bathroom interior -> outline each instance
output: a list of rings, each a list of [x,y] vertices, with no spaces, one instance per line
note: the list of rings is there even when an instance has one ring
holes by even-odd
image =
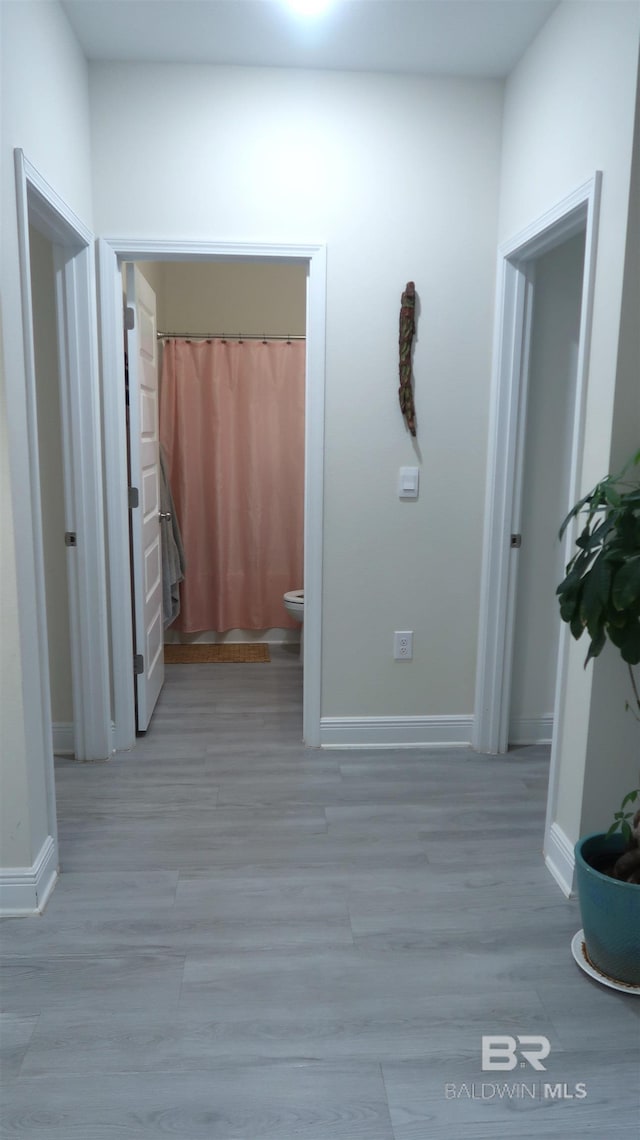
[[[136,264],[155,294],[158,336],[161,453],[171,495],[172,527],[177,519],[177,543],[184,553],[181,563],[182,581],[172,584],[172,608],[164,607],[164,645],[268,643],[298,655],[303,635],[304,424],[306,292],[306,265],[238,259],[224,262],[145,262]]]

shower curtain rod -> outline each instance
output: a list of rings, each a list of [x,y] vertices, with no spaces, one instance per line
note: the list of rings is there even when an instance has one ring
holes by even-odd
[[[184,333],[179,333],[157,332],[157,339],[214,340],[214,339],[243,341],[244,340],[260,340],[264,342],[270,340],[297,341],[305,341],[306,335],[265,334],[219,333],[194,334]]]

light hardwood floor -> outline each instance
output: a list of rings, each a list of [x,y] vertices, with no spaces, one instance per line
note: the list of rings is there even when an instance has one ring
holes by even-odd
[[[149,731],[132,752],[100,765],[59,761],[56,772],[62,876],[43,917],[2,922],[2,1136],[27,1140],[491,1140],[615,1140],[637,1135],[639,1105],[640,999],[606,990],[582,975],[570,956],[570,939],[580,924],[577,907],[564,899],[543,866],[541,852],[548,759],[545,749],[518,749],[505,758],[485,758],[468,751],[313,751],[301,747],[301,665],[291,653],[275,650],[271,665],[176,665],[167,667],[167,681]],[[489,1034],[547,1035],[551,1046],[546,1071],[481,1072],[481,1037]],[[585,1098],[544,1098],[545,1083],[567,1094],[586,1085]]]

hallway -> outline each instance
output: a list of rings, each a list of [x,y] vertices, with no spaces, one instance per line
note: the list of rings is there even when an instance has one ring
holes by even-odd
[[[582,975],[571,958],[569,941],[580,925],[576,903],[565,900],[543,866],[541,854],[548,759],[545,749],[522,749],[506,758],[485,758],[464,750],[315,751],[300,745],[302,676],[298,657],[274,646],[270,665],[171,665],[149,732],[134,749],[105,764],[83,765],[60,759],[56,770],[62,875],[43,917],[2,921],[2,1136],[44,1140],[161,1140],[438,1140],[467,1136],[472,1140],[580,1140],[587,1135],[627,1139],[638,1122],[639,999],[606,990]],[[545,1071],[481,1072],[482,1034],[548,1036],[551,1048]],[[587,1088],[583,1099],[544,1099],[543,1082]],[[482,1082],[536,1090],[481,1099]]]

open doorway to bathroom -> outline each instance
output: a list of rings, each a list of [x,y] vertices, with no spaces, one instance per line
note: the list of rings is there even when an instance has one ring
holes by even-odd
[[[248,260],[234,263],[152,263],[140,268],[152,271],[158,303],[161,384],[160,433],[183,509],[195,500],[193,517],[180,520],[189,549],[180,612],[167,630],[166,641],[299,644],[300,627],[289,618],[282,602],[283,592],[303,587],[305,340],[306,324],[306,266],[298,264],[266,263]],[[238,546],[236,563],[220,559],[225,546]],[[251,521],[257,525],[253,533],[241,525]],[[252,588],[250,573],[253,566],[258,574]],[[276,573],[285,576],[274,586]],[[206,531],[197,544],[197,531]],[[216,541],[214,526],[222,532]]]
[[[299,656],[301,625],[283,595],[303,589],[306,287],[307,268],[304,264],[244,259],[231,262],[136,262],[136,279],[125,262],[122,267],[127,305],[141,305],[140,315],[130,315],[127,360],[129,462],[136,451],[136,431],[155,432],[149,421],[155,414],[148,391],[150,374],[157,370],[159,398],[157,435],[161,451],[159,511],[163,566],[162,617],[164,649],[170,660],[189,646],[188,659],[208,658],[211,645],[235,646],[234,654],[250,656],[254,644]],[[147,564],[157,565],[136,542],[136,517],[131,511],[132,588],[143,600],[147,592]],[[147,642],[142,603],[134,606],[134,642],[139,656],[151,662],[157,650]],[[150,468],[144,466],[138,476],[130,469],[130,485],[154,483]],[[140,504],[140,526],[148,527],[155,494]],[[153,326],[157,345],[140,348],[144,325]],[[137,705],[137,728],[145,730],[153,710]],[[146,301],[137,300],[135,280]],[[140,446],[149,450],[149,434]],[[136,417],[138,405],[149,409]]]
[[[307,747],[320,745],[323,525],[326,283],[326,246],[317,243],[295,244],[112,238],[98,240],[97,248],[102,377],[102,416],[104,440],[107,537],[114,728],[114,743],[116,750],[129,750],[135,741],[134,687],[131,680],[134,655],[131,622],[131,593],[125,391],[123,340],[125,319],[122,302],[122,263],[189,262],[200,264],[253,262],[301,266],[306,276],[304,502],[304,623],[302,737]],[[227,331],[207,328],[205,332]]]

